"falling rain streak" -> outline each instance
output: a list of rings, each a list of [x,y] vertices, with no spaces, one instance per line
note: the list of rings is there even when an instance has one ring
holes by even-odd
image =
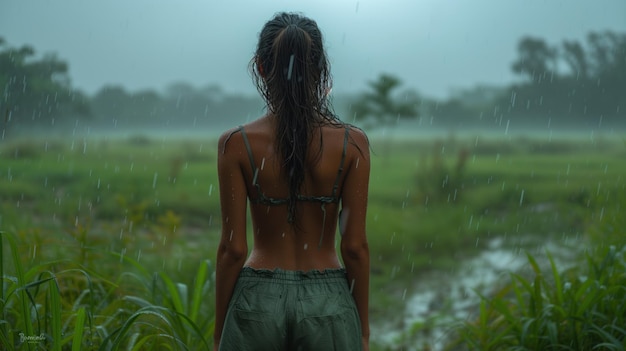
[[[293,67],[294,61],[294,54],[291,54],[290,56],[288,69],[287,76],[287,80],[291,80]]]
[[[442,11],[415,11],[421,4],[396,6],[358,1],[320,12],[319,24],[347,20],[344,27],[325,29],[333,64],[334,90],[322,90],[339,118],[365,130],[373,152],[370,160],[353,157],[338,186],[348,193],[350,176],[371,163],[367,229],[371,259],[370,304],[373,342],[382,349],[420,348],[441,351],[452,327],[473,320],[480,308],[480,296],[491,299],[494,291],[512,291],[502,277],[533,274],[525,254],[536,255],[538,267],[552,269],[544,252],[554,253],[556,272],[565,269],[584,284],[574,269],[581,254],[595,254],[594,237],[599,235],[607,242],[622,237],[625,186],[623,74],[616,70],[626,39],[608,20],[618,11],[606,10],[596,26],[601,32],[559,34],[536,31],[526,42],[503,29],[497,52],[513,58],[508,62],[481,62],[496,74],[490,77],[470,62],[454,63],[457,58],[472,61],[472,52],[494,52],[486,44],[499,38],[472,27],[449,27],[435,16]],[[29,54],[28,43],[14,48],[9,36],[0,44],[0,67],[9,73],[0,79],[3,94],[0,103],[0,228],[14,228],[29,267],[44,267],[42,262],[74,261],[110,281],[121,281],[135,269],[160,272],[146,281],[171,273],[171,283],[164,284],[174,298],[177,292],[187,308],[186,295],[211,302],[215,266],[207,267],[207,278],[200,286],[187,287],[199,271],[192,265],[216,254],[219,240],[254,240],[261,232],[257,227],[235,237],[228,217],[221,223],[217,166],[217,141],[221,132],[255,120],[268,110],[243,68],[239,74],[220,63],[193,73],[194,82],[146,84],[141,91],[114,77],[135,77],[147,68],[139,64],[135,73],[107,75],[113,86],[99,86],[85,93],[69,82],[87,83],[76,74],[73,50],[41,55]],[[334,248],[340,253],[341,239],[353,229],[349,211],[362,211],[343,200],[321,209],[338,222]],[[276,230],[280,244],[295,243],[301,255],[314,255],[308,243],[328,241],[327,231],[303,240],[285,227]],[[305,58],[287,51],[279,71],[292,87],[300,83]],[[279,167],[271,152],[265,154],[252,176],[254,184]],[[543,28],[541,20],[555,4],[523,4],[535,14],[533,28]],[[493,83],[455,79],[455,67],[476,67],[475,74]],[[132,17],[120,39],[136,38],[132,28],[155,28],[134,23]],[[165,74],[186,69],[187,63],[169,60]],[[213,308],[200,308],[194,321],[212,320]],[[275,219],[282,209],[269,205],[257,213]],[[562,283],[565,297],[575,293],[578,281]],[[548,23],[571,17],[562,5]],[[417,33],[417,46],[406,45],[402,33]],[[494,13],[472,2],[473,17]],[[473,46],[464,50],[447,39],[448,34]],[[385,92],[385,71],[399,83]],[[404,18],[404,13],[430,16],[430,22]],[[259,2],[242,10],[257,13],[257,4],[267,10],[271,3]],[[451,56],[439,49],[453,45],[461,55]],[[420,48],[420,64],[406,51]],[[581,48],[581,56],[568,51],[568,43]],[[307,178],[305,194],[313,193],[311,178]],[[331,228],[324,213],[319,215],[323,227]],[[249,42],[241,52],[251,53],[255,43]],[[580,28],[595,28],[580,17]],[[192,48],[181,35],[180,48]],[[181,56],[175,47],[161,51]],[[426,23],[426,30],[405,30]],[[234,63],[251,58],[229,56]],[[354,279],[348,280],[351,294],[356,286]],[[429,57],[434,58],[440,66],[428,65]],[[6,16],[27,20],[38,16]],[[26,20],[13,23],[35,27]],[[330,210],[341,209],[338,220]],[[510,311],[520,310],[507,301]],[[81,109],[90,111],[83,119]],[[224,199],[236,199],[234,192]],[[565,324],[553,323],[556,330]],[[320,57],[318,67],[327,62]]]

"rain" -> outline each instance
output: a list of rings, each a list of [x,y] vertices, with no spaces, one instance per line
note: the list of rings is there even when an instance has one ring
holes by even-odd
[[[89,351],[135,317],[174,339],[168,348],[211,349],[216,255],[223,223],[231,228],[225,240],[238,242],[230,218],[222,219],[217,172],[218,136],[262,116],[268,111],[251,78],[250,67],[261,27],[277,11],[295,11],[314,18],[322,31],[332,74],[332,87],[327,92],[338,118],[365,131],[370,144],[371,165],[367,217],[370,264],[370,350],[483,350],[487,341],[506,347],[587,349],[613,342],[623,348],[626,337],[623,329],[626,267],[625,217],[626,197],[626,3],[622,0],[553,2],[539,1],[344,1],[202,2],[168,5],[150,1],[91,3],[73,0],[60,2],[4,2],[0,7],[0,230],[2,293],[11,320],[0,327],[0,334],[17,350],[25,343],[15,336],[63,335],[64,348],[75,342]],[[253,188],[276,162],[270,152],[260,157],[247,188]],[[327,241],[324,231],[311,242],[298,241],[298,255],[313,255]],[[352,209],[346,208],[338,215],[335,245],[338,252]],[[127,328],[137,335],[119,336],[119,344],[132,349],[145,328]],[[47,320],[55,300],[60,300],[59,327]],[[598,288],[593,317],[574,307],[591,301]],[[255,235],[248,209],[246,238],[250,254]],[[300,59],[292,53],[285,74],[290,81]],[[108,320],[93,327],[84,322],[85,313]],[[172,315],[183,316],[192,326],[178,330]],[[320,220],[327,226],[333,204],[321,209]],[[349,167],[357,171],[368,164],[359,156]],[[289,236],[281,229],[275,236],[287,243]],[[582,319],[596,332],[584,333]],[[524,328],[530,336],[514,334]],[[264,215],[275,216],[269,205]]]

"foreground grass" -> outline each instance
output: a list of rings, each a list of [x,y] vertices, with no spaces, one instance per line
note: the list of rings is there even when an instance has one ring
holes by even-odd
[[[44,334],[51,349],[54,340],[85,349],[108,348],[157,349],[165,344],[172,349],[202,349],[211,331],[211,268],[206,265],[213,260],[219,229],[219,214],[214,141],[160,141],[138,136],[122,140],[18,141],[0,147],[0,228],[4,230],[3,266],[3,344],[38,347],[19,338],[20,332],[29,337]],[[480,251],[491,238],[506,237],[509,246],[523,247],[523,238],[572,237],[586,245],[586,225],[601,213],[610,213],[613,193],[624,190],[623,146],[605,141],[562,141],[455,139],[395,142],[374,139],[368,227],[372,258],[372,314],[374,322],[397,315],[423,271],[451,268]]]
[[[476,319],[463,323],[459,328],[460,337],[456,344],[465,345],[464,350],[623,350],[626,343],[626,272],[626,262],[624,258],[626,246],[606,248],[586,255],[587,266],[573,268],[561,273],[550,257],[551,271],[543,272],[533,257],[529,255],[528,260],[534,272],[534,277],[528,278],[511,272],[511,282],[505,285],[492,296],[484,296]]]
[[[105,277],[68,259],[36,264],[23,267],[14,235],[0,232],[0,250],[10,254],[12,269],[5,270],[4,257],[0,269],[3,284],[0,299],[1,314],[0,323],[0,344],[7,350],[70,350],[160,350],[167,349],[190,350],[210,350],[213,330],[212,282],[209,262],[202,262],[197,268],[193,286],[177,282],[164,272],[150,273],[136,261],[127,257],[119,257],[120,261],[129,265],[117,276]]]
[[[626,242],[625,231],[626,219],[622,212],[626,202],[626,194],[622,192],[614,195],[612,202],[615,206],[608,209],[601,208],[596,219],[588,227],[589,246],[579,264],[566,269],[558,267],[548,252],[550,266],[543,270],[532,255],[527,255],[533,274],[529,276],[511,273],[509,282],[502,284],[492,295],[483,296],[477,316],[461,322],[456,330],[458,337],[457,341],[449,345],[449,349],[466,350],[624,350],[626,346]]]

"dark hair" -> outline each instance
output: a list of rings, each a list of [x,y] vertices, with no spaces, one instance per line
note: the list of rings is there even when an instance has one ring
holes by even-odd
[[[250,63],[251,71],[258,90],[266,101],[269,112],[275,116],[277,121],[277,151],[282,157],[283,165],[288,175],[289,189],[289,222],[293,223],[295,219],[297,196],[304,181],[306,154],[314,126],[340,123],[330,107],[328,96],[331,86],[331,79],[329,63],[323,47],[322,35],[315,21],[299,14],[282,12],[277,14],[265,24],[260,34],[255,56]]]

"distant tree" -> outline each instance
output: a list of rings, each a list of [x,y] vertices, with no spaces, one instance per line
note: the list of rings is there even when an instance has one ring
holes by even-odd
[[[626,124],[626,41],[626,34],[607,32],[591,32],[587,35],[586,42],[582,43],[572,40],[566,40],[558,47],[550,46],[541,39],[525,37],[521,39],[518,45],[518,58],[511,67],[514,72],[529,78],[527,81],[511,86],[508,94],[502,96],[496,104],[503,108],[504,118],[517,117],[518,121],[529,125],[545,123],[552,125],[556,122],[568,127],[576,126],[583,127],[602,126],[608,123],[614,126]],[[557,72],[556,67],[561,62],[567,69]]]
[[[366,127],[375,127],[392,125],[401,119],[410,119],[418,117],[418,105],[419,99],[416,93],[412,91],[405,92],[404,96],[395,94],[395,90],[402,85],[401,81],[397,77],[387,74],[381,74],[377,79],[368,83],[369,90],[360,94],[360,95],[352,105],[351,110],[355,122],[361,122]]]
[[[585,79],[589,78],[590,63],[586,53],[582,45],[575,41],[567,41],[567,40],[563,42],[563,50],[561,56],[566,63],[569,67],[571,72],[576,78]]]
[[[39,59],[35,57],[35,50],[30,46],[25,45],[20,48],[14,48],[6,46],[5,39],[0,39],[0,89],[2,89],[2,99],[0,99],[0,106],[5,115],[3,130],[3,136],[11,128],[26,130],[33,127],[49,127],[77,116],[83,117],[89,115],[89,111],[87,98],[80,92],[71,87],[67,63],[59,59],[53,54],[45,55]]]
[[[543,39],[528,37],[521,39],[518,45],[518,52],[519,56],[518,60],[513,63],[512,68],[514,72],[528,77],[533,82],[540,82],[551,76],[555,73],[556,69],[557,50],[549,45]]]

